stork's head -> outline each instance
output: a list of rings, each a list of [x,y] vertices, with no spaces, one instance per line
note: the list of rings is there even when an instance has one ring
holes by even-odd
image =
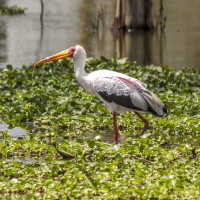
[[[69,57],[76,59],[76,57],[81,57],[77,55],[81,55],[81,51],[82,52],[85,54],[86,54],[84,49],[82,49],[84,48],[78,45],[75,46],[73,46],[68,49],[62,51],[58,53],[51,56],[45,58],[35,63],[34,66],[35,67],[43,63],[55,60],[63,59]]]

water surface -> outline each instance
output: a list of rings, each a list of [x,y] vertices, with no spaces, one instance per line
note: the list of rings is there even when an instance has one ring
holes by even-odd
[[[39,59],[47,56],[77,44],[83,45],[87,51],[88,56],[97,58],[103,55],[109,57],[117,56],[118,57],[128,57],[128,60],[135,61],[139,64],[153,64],[158,65],[162,64],[169,65],[175,68],[194,66],[192,67],[200,68],[200,22],[198,18],[200,4],[200,0],[164,0],[164,14],[167,18],[166,28],[164,33],[154,32],[133,31],[125,33],[115,33],[111,32],[110,28],[112,24],[115,13],[115,1],[108,1],[104,0],[100,1],[80,0],[67,1],[63,0],[44,0],[44,9],[43,24],[41,24],[40,19],[41,6],[40,1],[20,0],[1,0],[1,5],[3,4],[8,6],[17,5],[28,8],[25,15],[11,16],[0,16],[0,59],[1,67],[5,67],[6,64],[11,64],[15,67],[19,67],[24,64],[29,66]],[[94,34],[91,24],[92,20],[94,24],[95,17],[100,9],[100,2],[106,6],[106,22],[104,30],[100,27],[99,34]],[[159,0],[154,0],[153,11],[154,23],[159,11]]]
[[[27,135],[27,131],[26,130],[19,127],[11,127],[7,124],[2,122],[1,124],[0,122],[0,135],[1,137],[1,132],[6,131],[10,132],[10,135],[9,136],[13,137],[11,138],[25,137],[23,136]]]

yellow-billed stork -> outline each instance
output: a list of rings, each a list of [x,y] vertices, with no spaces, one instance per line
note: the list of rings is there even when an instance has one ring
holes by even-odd
[[[34,66],[35,67],[43,63],[50,61],[57,60],[69,57],[73,58],[74,66],[74,70],[76,78],[82,87],[87,91],[99,97],[107,107],[111,111],[113,115],[114,127],[114,135],[115,143],[118,144],[118,130],[116,118],[116,112],[122,113],[134,111],[134,112],[144,123],[144,127],[140,135],[140,136],[145,132],[149,125],[149,122],[140,115],[137,111],[143,111],[152,113],[153,115],[161,117],[166,110],[163,106],[162,102],[151,92],[145,88],[146,84],[136,79],[124,74],[113,71],[107,70],[100,70],[89,73],[85,72],[86,57],[86,52],[82,46],[77,45],[69,48],[61,52],[45,58],[35,63]]]

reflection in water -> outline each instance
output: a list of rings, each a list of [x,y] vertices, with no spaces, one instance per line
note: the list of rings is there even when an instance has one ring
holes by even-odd
[[[137,61],[137,64],[164,64],[163,61],[163,45],[165,45],[165,33],[158,33],[139,31],[134,31],[126,33],[122,32],[114,32],[113,35],[115,39],[116,51],[116,56],[119,57],[128,57],[129,59],[133,61]]]
[[[120,32],[118,33],[114,33],[116,42],[116,51],[117,57],[124,57],[133,58],[137,58],[137,63],[140,64],[145,64],[151,62],[152,58],[152,35],[154,35],[150,32],[137,31],[137,32],[124,33]]]
[[[97,133],[93,134],[92,132],[87,132],[86,136],[84,137],[89,138],[95,138],[99,136],[103,137],[102,138],[102,141],[106,143],[109,143],[114,144],[114,134],[113,132],[109,132],[105,130],[101,130],[101,132],[100,130],[98,135]],[[124,134],[119,134],[119,141],[117,142],[121,143],[125,142],[128,137],[132,137]]]
[[[7,58],[7,53],[6,55],[7,50],[6,37],[7,37],[6,34],[6,26],[4,21],[0,21],[0,63],[2,63],[6,62]]]
[[[7,6],[11,6],[17,4],[23,8],[27,7],[28,9],[25,15],[15,16],[2,16],[0,19],[0,63],[9,63],[15,66],[28,65],[32,64],[37,60],[77,44],[83,45],[87,52],[88,56],[97,58],[101,56],[114,57],[127,57],[130,61],[135,61],[139,64],[153,64],[157,65],[161,64],[168,65],[175,67],[180,67],[193,66],[200,69],[200,33],[200,21],[195,19],[199,12],[200,0],[193,0],[192,4],[185,0],[178,0],[164,1],[164,11],[163,15],[167,17],[165,33],[135,31],[124,33],[119,32],[115,33],[110,30],[115,14],[115,1],[110,1],[102,0],[101,2],[106,8],[105,30],[99,30],[99,34],[93,34],[91,20],[96,16],[101,6],[96,1],[82,0],[64,1],[66,0],[52,1],[45,0],[35,1],[9,0],[5,1],[0,0],[3,3]],[[159,0],[155,0],[153,6],[154,17],[159,14]],[[40,21],[41,13],[41,2],[45,3],[44,4],[43,22]]]

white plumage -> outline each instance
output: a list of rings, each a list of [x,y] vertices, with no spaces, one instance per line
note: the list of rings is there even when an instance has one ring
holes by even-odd
[[[163,116],[163,110],[165,113],[166,109],[163,106],[162,102],[158,99],[155,95],[145,88],[146,84],[136,79],[120,73],[114,71],[106,70],[100,70],[89,73],[89,74],[85,72],[85,65],[87,56],[85,51],[83,47],[78,45],[70,48],[52,56],[46,58],[38,62],[33,66],[35,66],[48,61],[55,60],[67,57],[72,57],[74,61],[74,70],[76,78],[82,87],[89,92],[101,98],[104,103],[109,110],[113,113],[114,128],[115,132],[114,135],[115,139],[115,143],[118,143],[118,130],[116,120],[116,112],[122,113],[134,111],[136,115],[142,119],[145,125],[140,135],[142,135],[148,127],[149,125],[148,121],[143,118],[137,111],[142,111],[149,112],[157,116]]]

